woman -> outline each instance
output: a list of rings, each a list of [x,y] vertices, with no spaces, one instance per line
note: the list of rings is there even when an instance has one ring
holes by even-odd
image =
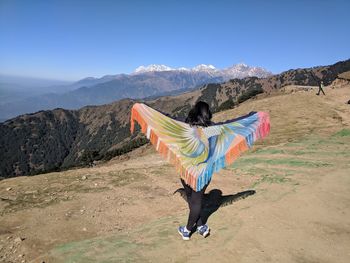
[[[208,236],[210,229],[208,225],[206,225],[201,216],[202,204],[204,193],[206,189],[210,182],[207,183],[201,190],[197,192],[195,191],[181,179],[181,182],[185,190],[188,202],[189,208],[189,214],[187,224],[186,226],[180,226],[178,229],[179,234],[182,236],[183,240],[189,240],[192,233],[195,231],[204,237]],[[212,114],[207,103],[199,101],[190,111],[185,121],[187,123],[191,126],[203,126],[205,127],[214,124],[211,122]]]
[[[209,228],[201,217],[202,203],[204,192],[211,180],[213,173],[231,164],[242,153],[250,148],[257,139],[263,138],[269,134],[270,128],[269,113],[261,112],[253,112],[247,115],[222,123],[207,127],[213,124],[211,120],[212,115],[209,108],[208,104],[199,101],[189,113],[185,123],[171,118],[156,110],[142,103],[135,103],[131,109],[130,128],[132,134],[135,126],[135,120],[140,126],[141,130],[154,146],[159,153],[171,163],[175,166],[180,175],[181,181],[184,186],[188,201],[190,210],[187,225],[178,227],[178,231],[184,240],[189,240],[192,233],[196,231],[201,235],[205,237],[209,234]],[[190,126],[203,126],[207,128],[200,127],[196,128]]]

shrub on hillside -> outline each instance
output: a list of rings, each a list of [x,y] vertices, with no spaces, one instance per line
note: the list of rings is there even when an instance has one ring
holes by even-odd
[[[94,150],[85,150],[81,156],[80,161],[81,164],[84,165],[92,165],[93,161],[98,159],[99,153],[98,151]]]
[[[136,148],[148,143],[150,141],[145,137],[141,137],[134,140],[130,141],[122,146],[116,149],[108,151],[103,154],[100,159],[107,161],[113,158],[114,157],[119,156],[131,151]]]
[[[230,100],[227,100],[220,105],[217,109],[217,111],[222,111],[234,108],[235,104],[233,100],[232,99],[228,99]]]
[[[237,102],[240,103],[241,103],[259,94],[264,92],[264,91],[261,86],[256,86],[252,88],[245,91],[238,97]]]

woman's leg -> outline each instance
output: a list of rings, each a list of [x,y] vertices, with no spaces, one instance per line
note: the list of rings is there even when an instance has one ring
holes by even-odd
[[[191,189],[192,192],[189,201],[189,205],[190,211],[186,228],[191,231],[193,230],[196,225],[198,221],[202,224],[200,218],[201,211],[202,207],[202,202],[205,190],[206,190],[207,184],[201,191],[195,192],[195,191]]]
[[[205,223],[203,218],[201,217],[203,217],[202,208],[203,201],[201,203],[201,211],[198,219],[196,223],[197,227],[200,226],[201,226]],[[203,197],[206,189],[209,184],[208,182],[207,186],[206,184],[202,190],[203,191],[202,200],[203,200]]]

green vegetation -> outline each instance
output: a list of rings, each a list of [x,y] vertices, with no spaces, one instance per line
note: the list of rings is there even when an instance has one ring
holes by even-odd
[[[284,150],[272,148],[262,148],[257,150],[253,153],[258,154],[284,154],[285,152]]]
[[[228,99],[230,100],[227,100],[220,105],[217,109],[218,112],[230,109],[233,109],[235,105],[234,101],[232,99]]]
[[[97,159],[99,155],[99,152],[96,150],[84,150],[82,155],[80,159],[80,163],[83,165],[90,165],[94,162],[93,161]]]
[[[250,88],[242,93],[237,99],[238,103],[241,103],[255,96],[264,92],[264,91],[261,86],[256,86],[252,88]]]
[[[187,100],[185,103],[185,105],[182,105],[175,108],[172,112],[172,116],[174,116],[176,118],[183,118],[187,117],[189,110],[190,112],[191,106]]]
[[[347,167],[349,162],[350,153],[350,133],[349,129],[344,129],[328,137],[315,136],[317,135],[306,136],[297,141],[278,146],[259,149],[250,152],[239,158],[231,165],[224,169],[233,171],[237,175],[241,174],[253,176],[255,177],[252,187],[256,187],[261,184],[266,183],[287,183],[291,185],[296,186],[300,184],[300,180],[304,178],[312,177],[316,174],[321,175],[331,167],[338,166],[342,166]],[[297,182],[294,178],[298,178]]]
[[[70,152],[78,132],[79,128],[79,124],[78,120],[73,112],[66,110],[60,110],[61,120],[57,118],[58,113],[51,111],[42,111],[30,116],[26,119],[21,116],[5,124],[0,124],[0,143],[1,147],[0,156],[0,177],[4,178],[21,175],[32,175],[49,171],[58,171],[61,166],[63,161]]]
[[[345,137],[350,136],[350,129],[342,129],[342,130],[334,134],[333,136],[338,137]]]
[[[101,156],[100,155],[99,160],[103,160],[106,161],[111,159],[114,157],[122,155],[131,151],[134,149],[139,147],[148,143],[150,141],[145,137],[140,137],[124,144],[122,147],[112,150],[109,151],[105,153]]]
[[[253,187],[253,188],[262,183],[281,183],[290,182],[291,180],[291,179],[286,177],[282,175],[264,175],[250,186]]]
[[[251,158],[241,158],[236,161],[236,165],[257,164],[279,165],[285,165],[295,167],[318,167],[331,166],[331,164],[329,163],[318,161],[305,160],[301,159],[289,158],[284,158],[266,159],[250,157]]]
[[[203,87],[206,87],[202,89],[202,95],[197,99],[197,103],[199,101],[203,101],[209,104],[211,108],[212,112],[217,112],[218,102],[216,97],[217,91],[221,86],[219,85],[221,84],[208,84]]]

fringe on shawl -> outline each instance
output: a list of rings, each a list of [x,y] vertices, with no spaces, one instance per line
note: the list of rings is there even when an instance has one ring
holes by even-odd
[[[256,130],[253,132],[252,137],[254,138],[254,142],[259,139],[263,139],[264,138],[269,134],[270,128],[270,123],[269,116],[267,113],[263,112],[258,112],[258,122]],[[249,149],[249,147],[246,140],[244,139],[234,147],[228,151],[225,155],[225,165],[229,165],[232,164],[235,159],[237,159],[240,154]]]
[[[178,156],[161,140],[159,138],[152,128],[150,128],[149,140],[159,153],[173,165],[175,166],[176,170],[180,175],[183,180],[194,189],[196,189],[196,184],[197,178],[189,173],[186,168],[182,165]],[[135,120],[139,124],[143,133],[147,136],[147,132],[148,126],[144,119],[143,119],[141,115],[135,107],[132,107],[131,113],[130,130],[132,134],[134,132],[135,124]]]
[[[135,107],[138,104],[134,104],[133,108],[132,106],[131,114],[130,129],[131,133],[135,132],[134,131],[135,123],[133,122],[137,121],[139,124],[143,133],[146,133],[147,129],[147,124],[143,119]]]

